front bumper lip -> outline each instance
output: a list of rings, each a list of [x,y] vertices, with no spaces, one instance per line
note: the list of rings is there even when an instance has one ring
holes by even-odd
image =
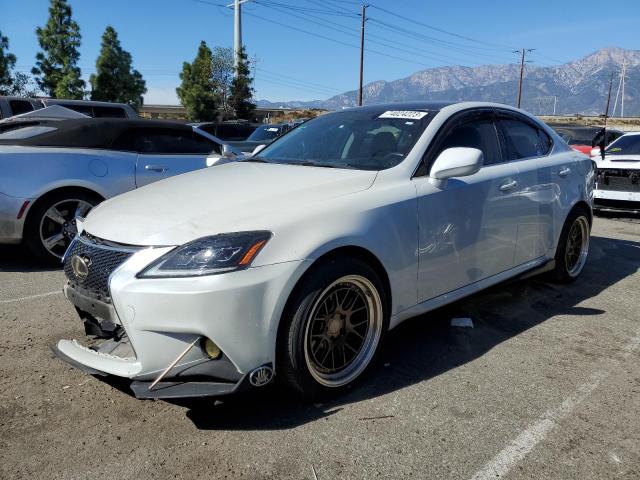
[[[144,399],[192,398],[228,395],[248,389],[251,384],[248,379],[249,375],[245,375],[237,382],[193,381],[168,381],[160,382],[150,389],[152,382],[138,381],[132,381],[130,387],[136,398]],[[76,343],[70,347],[65,340],[52,348],[53,353],[60,359],[72,366],[88,374],[107,378],[107,372],[90,367],[81,360],[76,360],[77,356],[71,356],[67,353],[75,353],[68,348],[85,348]]]

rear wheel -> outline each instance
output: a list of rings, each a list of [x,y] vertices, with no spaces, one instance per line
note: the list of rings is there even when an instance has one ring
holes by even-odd
[[[91,209],[100,202],[100,198],[96,195],[80,191],[65,191],[52,194],[38,201],[29,214],[25,228],[25,244],[36,259],[43,263],[54,265],[59,264],[67,248],[77,232],[77,218],[86,216]]]
[[[388,324],[387,299],[379,277],[364,261],[348,258],[337,258],[315,268],[307,275],[291,299],[283,317],[278,342],[277,374],[279,379],[305,397],[316,397],[337,392],[358,378],[372,362]]]
[[[591,224],[586,212],[583,208],[576,208],[569,215],[566,220],[562,230],[556,252],[555,260],[556,264],[552,272],[553,279],[560,283],[568,283],[576,280],[582,271],[586,262],[588,255]]]

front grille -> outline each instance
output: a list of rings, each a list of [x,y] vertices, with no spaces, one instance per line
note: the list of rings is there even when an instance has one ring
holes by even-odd
[[[599,169],[597,179],[597,189],[611,191],[623,191],[640,192],[640,173],[638,170],[620,169]]]
[[[64,270],[66,276],[71,284],[82,289],[104,301],[110,301],[108,281],[111,274],[128,259],[132,256],[135,250],[130,248],[119,249],[101,244],[93,237],[82,235],[74,241],[65,257]],[[73,256],[80,256],[88,265],[88,275],[84,278],[77,277],[72,265]]]

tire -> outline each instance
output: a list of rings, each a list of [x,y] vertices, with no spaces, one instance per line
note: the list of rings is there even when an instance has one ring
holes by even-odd
[[[323,398],[338,394],[359,377],[372,364],[388,326],[389,311],[387,295],[382,282],[374,270],[364,261],[347,257],[335,257],[315,267],[305,275],[290,297],[282,317],[278,335],[276,357],[277,372],[276,379],[303,397],[311,399]]]
[[[38,200],[30,211],[26,221],[24,240],[25,245],[38,262],[48,265],[60,265],[64,252],[77,232],[76,223],[76,218],[80,216],[84,217],[91,209],[101,201],[100,197],[85,191],[73,190],[66,190],[53,193]]]
[[[569,283],[574,281],[578,278],[582,271],[587,259],[589,246],[589,238],[591,225],[587,211],[584,208],[578,207],[572,210],[565,221],[556,250],[554,270],[550,272],[552,280],[558,283]]]

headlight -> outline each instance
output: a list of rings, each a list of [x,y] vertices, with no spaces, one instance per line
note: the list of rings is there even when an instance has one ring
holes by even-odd
[[[210,275],[245,269],[249,267],[256,256],[271,237],[271,232],[259,231],[255,232],[247,232],[223,234],[201,238],[176,248],[164,255],[141,271],[136,277],[140,278],[186,277]]]

